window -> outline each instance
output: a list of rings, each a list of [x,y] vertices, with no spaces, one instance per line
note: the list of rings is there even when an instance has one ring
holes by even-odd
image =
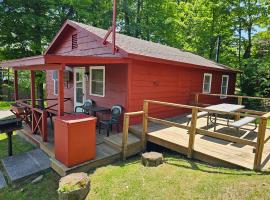
[[[72,49],[76,49],[78,46],[77,34],[73,34],[75,35],[72,35]]]
[[[90,95],[100,96],[103,97],[105,96],[105,67],[103,66],[94,66],[90,67]]]
[[[212,74],[206,73],[204,74],[203,87],[203,93],[210,93],[211,91]]]
[[[53,71],[53,78],[52,76],[53,80],[53,82],[54,88],[53,86],[54,90],[54,95],[58,95],[58,71]]]
[[[222,76],[221,89],[221,94],[223,94],[219,97],[222,98],[226,98],[226,96],[222,96],[223,95],[227,95],[228,87],[229,80],[229,76],[228,75],[224,75]]]

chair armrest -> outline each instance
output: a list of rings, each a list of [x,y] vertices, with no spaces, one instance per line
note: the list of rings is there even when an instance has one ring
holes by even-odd
[[[75,112],[77,112],[77,108],[79,108],[83,109],[83,106],[76,106],[75,108]]]

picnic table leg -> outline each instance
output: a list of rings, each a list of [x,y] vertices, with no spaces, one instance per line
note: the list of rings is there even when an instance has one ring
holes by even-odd
[[[214,131],[216,131],[216,124],[217,118],[217,114],[215,112],[214,117],[215,115],[214,126]]]
[[[8,139],[8,156],[12,156],[13,152],[12,151],[12,131],[7,133]]]

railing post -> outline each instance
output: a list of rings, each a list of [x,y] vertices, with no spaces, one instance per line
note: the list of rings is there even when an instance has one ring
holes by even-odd
[[[148,107],[149,103],[145,100],[144,102],[143,109],[143,127],[141,139],[141,146],[142,152],[144,152],[146,148],[146,135],[148,131]]]
[[[47,142],[47,138],[48,140],[47,135],[47,112],[45,109],[42,113],[42,117],[41,115],[42,119],[42,123],[41,121],[42,125],[42,130],[41,128],[42,132],[42,140],[45,142]]]
[[[194,149],[194,144],[196,131],[197,117],[198,109],[199,108],[196,107],[192,108],[192,114],[191,125],[189,129],[189,140],[187,154],[188,158],[192,158],[193,151]]]
[[[264,145],[265,139],[265,135],[267,123],[267,118],[262,117],[260,120],[258,132],[257,137],[257,142],[255,154],[254,163],[254,170],[260,170],[261,168],[261,164],[262,156]]]
[[[124,117],[123,129],[122,142],[122,160],[124,161],[126,160],[127,152],[128,135],[129,123],[129,115],[125,114]]]
[[[199,93],[195,93],[195,105],[198,105],[199,99]]]

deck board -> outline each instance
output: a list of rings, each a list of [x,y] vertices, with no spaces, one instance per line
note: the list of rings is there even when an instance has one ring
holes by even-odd
[[[249,169],[253,169],[253,165],[254,161],[255,153],[253,153],[254,147],[247,145],[238,144],[223,140],[207,136],[196,134],[195,138],[194,149],[194,158],[202,161],[209,162],[217,163],[221,162],[228,164],[232,166],[236,166],[245,168]],[[189,137],[187,129],[166,126],[151,122],[149,122],[148,127],[147,140],[170,149],[186,155],[187,150],[188,146]],[[217,132],[247,139],[256,142],[257,138],[257,133],[252,131],[254,124],[249,124],[244,126],[245,130],[241,130],[238,134],[234,128],[226,127],[226,120],[220,118],[218,119],[219,123],[217,127]],[[266,142],[263,154],[262,164],[263,170],[267,170],[270,166],[270,141]],[[197,124],[197,128],[206,129],[213,131],[213,126],[206,127],[206,117],[198,119]],[[179,122],[184,125],[186,124],[185,116],[179,116],[172,118],[166,119],[166,120]],[[130,130],[136,132],[137,135],[142,128],[142,124],[133,125]],[[270,129],[268,128],[266,132],[266,137],[270,136]]]

